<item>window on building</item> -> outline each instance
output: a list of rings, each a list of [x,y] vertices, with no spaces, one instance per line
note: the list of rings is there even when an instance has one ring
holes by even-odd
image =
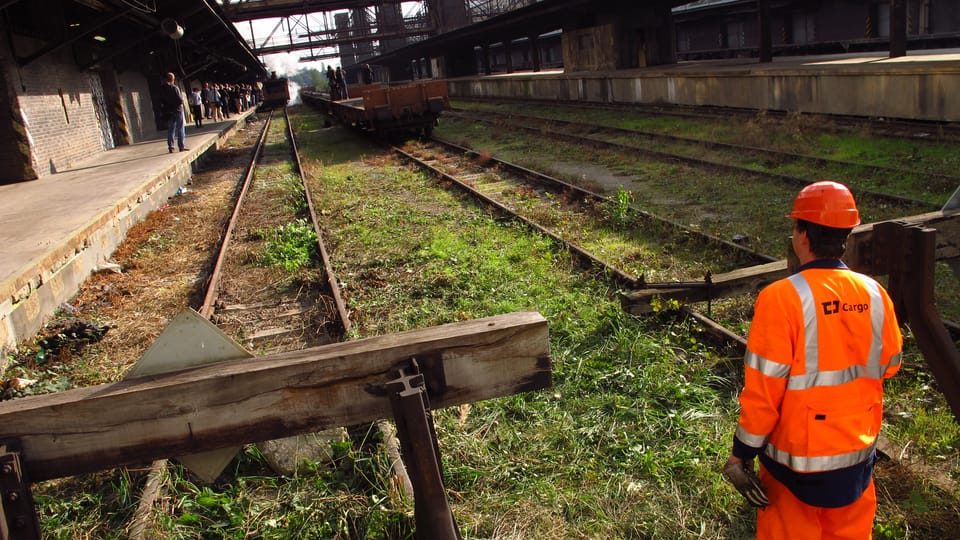
[[[792,43],[800,44],[805,43],[811,43],[815,41],[816,37],[814,19],[813,14],[795,14],[791,17],[792,21]]]
[[[731,22],[727,24],[727,47],[733,49],[742,48],[746,47],[744,24],[741,22]]]
[[[875,15],[873,18],[873,30],[871,37],[889,38],[890,34],[890,6],[889,2],[878,2],[873,5],[873,12]]]

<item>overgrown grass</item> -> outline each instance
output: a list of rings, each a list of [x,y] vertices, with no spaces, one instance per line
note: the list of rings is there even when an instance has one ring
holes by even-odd
[[[521,310],[537,310],[549,320],[553,388],[436,411],[435,418],[449,498],[464,539],[653,538],[752,538],[754,514],[717,472],[728,454],[737,417],[737,393],[742,384],[741,359],[701,341],[695,327],[665,314],[646,319],[625,315],[605,278],[576,269],[563,249],[526,227],[499,218],[435,181],[378,154],[358,159],[361,146],[340,129],[304,128],[317,117],[301,110],[293,119],[309,156],[308,171],[336,266],[354,321],[354,338]],[[413,538],[410,507],[391,496],[389,460],[369,442],[340,445],[332,467],[314,466],[292,477],[275,476],[252,447],[246,448],[216,485],[199,487],[181,469],[173,469],[152,531],[160,538]],[[921,538],[949,538],[958,526],[957,428],[915,350],[909,349],[903,372],[890,383],[885,434],[901,447],[914,448],[936,466],[936,475],[896,475],[879,468],[880,509],[875,530],[877,538],[904,537],[907,531],[923,531]],[[50,489],[39,507],[55,538],[117,538],[132,506],[115,473],[106,475],[87,500]],[[784,201],[760,199],[756,198],[782,217]],[[522,149],[522,143],[510,140],[503,145]]]
[[[936,133],[931,133],[930,140],[916,140],[905,143],[903,139],[872,137],[869,133],[825,134],[822,129],[830,124],[821,118],[795,115],[783,121],[773,120],[760,111],[752,120],[732,126],[730,122],[717,119],[694,119],[678,117],[650,115],[625,109],[613,110],[582,109],[559,106],[511,104],[493,104],[477,102],[453,101],[455,107],[470,110],[516,111],[525,114],[561,120],[588,122],[620,128],[661,133],[691,138],[768,148],[783,152],[815,156],[861,164],[896,168],[921,174],[937,174],[956,175],[960,167],[960,160],[955,145],[936,142]],[[870,178],[862,178],[868,183],[862,187],[878,187],[869,183]]]
[[[615,538],[640,534],[676,538],[703,525],[717,534],[734,526],[727,511],[696,511],[697,525],[652,518],[675,510],[679,501],[688,513],[707,500],[735,501],[713,472],[729,441],[714,437],[733,420],[697,410],[732,399],[734,385],[710,388],[719,378],[710,371],[717,358],[681,325],[669,324],[663,328],[624,316],[605,284],[573,269],[567,256],[549,241],[516,224],[502,223],[415,173],[392,166],[324,168],[315,180],[333,217],[331,242],[336,243],[338,272],[349,283],[363,283],[363,288],[348,288],[359,334],[389,332],[524,309],[541,311],[550,321],[556,387],[549,392],[511,397],[473,405],[468,411],[442,411],[436,416],[449,489],[465,498],[453,506],[467,538],[555,538],[591,536]],[[667,489],[668,497],[649,497],[651,492]],[[695,481],[692,493],[680,487]],[[663,452],[665,433],[671,448]]]
[[[298,219],[284,225],[269,229],[258,231],[259,239],[264,240],[266,244],[260,258],[261,265],[281,267],[287,272],[294,272],[311,264],[318,257],[317,236],[312,225],[306,219]]]

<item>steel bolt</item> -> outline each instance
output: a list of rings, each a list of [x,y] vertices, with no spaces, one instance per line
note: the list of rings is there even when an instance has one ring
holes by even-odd
[[[12,465],[8,464],[4,464],[1,469],[3,474],[12,474],[14,471]]]
[[[13,527],[16,529],[22,529],[26,527],[27,521],[25,517],[21,516],[18,516],[13,519]]]
[[[19,499],[19,493],[16,491],[9,491],[7,495],[7,501],[11,503],[16,503]]]

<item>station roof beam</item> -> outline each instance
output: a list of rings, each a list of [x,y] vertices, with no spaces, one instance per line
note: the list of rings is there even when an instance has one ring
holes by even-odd
[[[69,49],[79,70],[111,68],[121,72],[136,66],[143,67],[156,52],[165,59],[158,64],[179,66],[181,77],[200,66],[217,70],[220,79],[237,80],[266,76],[266,69],[213,0],[10,0],[1,3],[13,55],[19,66],[24,67],[55,52]],[[169,20],[183,29],[183,33],[174,39],[161,27],[164,20]]]

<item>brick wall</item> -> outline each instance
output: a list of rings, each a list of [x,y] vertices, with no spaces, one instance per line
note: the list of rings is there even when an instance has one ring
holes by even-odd
[[[90,156],[102,151],[106,148],[95,108],[91,84],[94,77],[99,78],[96,73],[79,71],[68,50],[48,54],[19,69],[9,55],[4,55],[3,65],[8,87],[17,98],[32,153],[32,162],[39,177],[47,176],[69,167]],[[16,43],[17,51],[28,50],[28,43]]]

